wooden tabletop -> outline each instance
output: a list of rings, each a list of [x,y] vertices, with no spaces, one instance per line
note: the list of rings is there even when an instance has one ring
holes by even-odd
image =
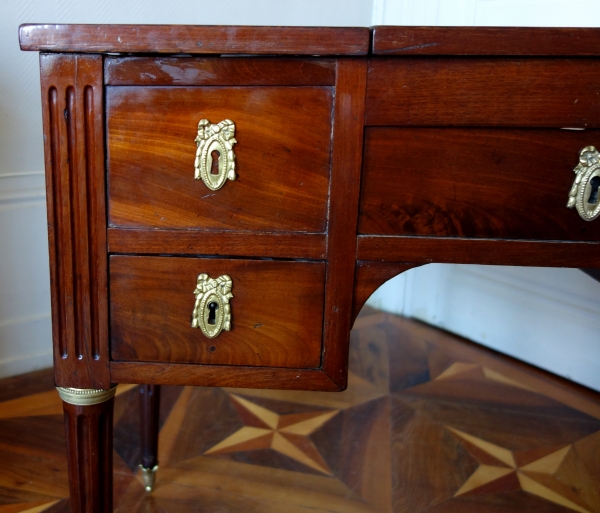
[[[376,55],[518,55],[538,56],[600,56],[600,30],[596,28],[487,27],[414,27],[378,26],[372,28],[373,34],[372,53]]]
[[[600,56],[600,29],[594,28],[470,27],[403,27],[395,26],[359,27],[206,26],[184,25],[136,25],[24,24],[18,30],[21,50],[52,52],[107,53],[149,53],[284,55],[365,55],[369,53],[371,40],[371,53],[375,55],[469,55]]]
[[[369,28],[225,26],[161,25],[113,25],[23,24],[18,31],[21,50],[57,52],[103,53],[107,52],[138,53],[234,54],[339,55],[364,55],[368,53],[370,34]]]

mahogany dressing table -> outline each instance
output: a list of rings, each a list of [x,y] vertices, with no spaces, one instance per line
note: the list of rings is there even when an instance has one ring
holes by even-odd
[[[600,222],[590,222],[599,216],[600,158],[593,145],[600,144],[600,29],[442,28],[340,28],[94,25],[25,25],[20,28],[21,49],[40,51],[52,301],[55,381],[64,404],[73,513],[112,512],[112,409],[116,383],[142,383],[144,478],[151,489],[156,467],[159,386],[163,384],[341,391],[346,387],[349,331],[362,303],[386,280],[410,268],[432,262],[600,268]]]

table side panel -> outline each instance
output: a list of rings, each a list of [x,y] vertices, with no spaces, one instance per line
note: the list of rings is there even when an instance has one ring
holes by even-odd
[[[330,168],[332,87],[107,87],[109,213],[109,225],[114,227],[288,231],[316,233],[325,232]],[[195,140],[198,123],[202,118],[216,124],[228,118],[235,123],[236,181],[229,181],[218,191],[210,190],[202,181],[194,179]]]

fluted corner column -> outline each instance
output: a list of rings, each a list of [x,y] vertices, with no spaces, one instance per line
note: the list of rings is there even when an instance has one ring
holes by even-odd
[[[67,446],[69,481],[72,513],[112,513],[113,508],[112,473],[113,456],[113,409],[116,385],[107,390],[93,389],[81,389],[56,387],[63,402]]]

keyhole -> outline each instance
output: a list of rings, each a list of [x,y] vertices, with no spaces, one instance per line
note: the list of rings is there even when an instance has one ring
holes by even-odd
[[[219,173],[219,163],[220,153],[216,150],[211,151],[212,162],[210,174],[214,175],[218,175]]]
[[[600,183],[600,176],[595,176],[591,179],[590,183],[591,187],[591,191],[590,196],[588,200],[588,204],[597,204],[598,202],[598,198]]]
[[[208,324],[211,325],[215,325],[216,323],[216,311],[219,307],[218,303],[214,302],[212,302],[208,304],[209,311]]]

